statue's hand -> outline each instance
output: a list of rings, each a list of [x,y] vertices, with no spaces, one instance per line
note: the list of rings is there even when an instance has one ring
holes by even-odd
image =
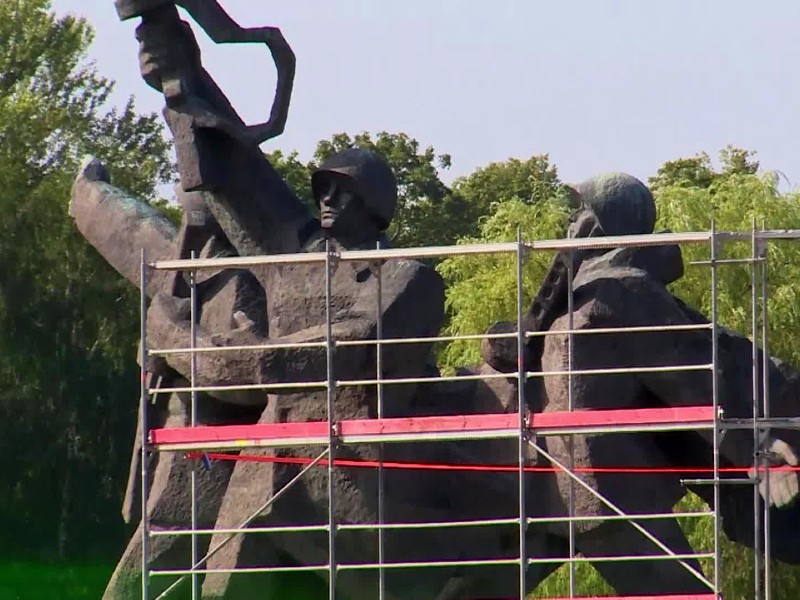
[[[518,351],[517,347],[518,341],[516,336],[511,337],[491,338],[484,338],[481,343],[481,354],[484,361],[497,371],[510,373],[518,371]],[[504,321],[494,323],[489,329],[485,332],[490,335],[516,333],[517,327],[515,323]]]
[[[759,492],[765,500],[769,497],[770,505],[778,508],[782,508],[793,503],[800,492],[800,486],[798,482],[798,473],[793,470],[770,471],[768,478],[762,476],[759,485]],[[796,454],[789,444],[779,439],[772,439],[767,441],[764,453],[767,458],[766,462],[768,466],[798,466],[799,462]],[[749,473],[752,477],[755,473],[752,469]]]
[[[213,345],[220,346],[227,346],[252,345],[265,341],[258,336],[256,324],[242,311],[236,311],[232,316],[231,322],[232,328],[230,331],[215,333],[210,336],[210,340]]]
[[[98,181],[106,183],[111,183],[111,179],[106,165],[99,159],[91,155],[87,155],[83,159],[76,177],[76,181],[80,180],[91,181]]]
[[[180,298],[164,293],[158,293],[153,298],[147,313],[147,344],[149,348],[164,349],[189,346],[188,332],[190,327],[190,303],[188,299]]]
[[[183,88],[188,80],[195,79],[202,70],[199,47],[188,23],[180,20],[171,15],[165,15],[164,18],[152,17],[145,20],[136,30],[136,37],[140,44],[139,53],[140,73],[147,84],[168,96],[178,96],[186,92]]]

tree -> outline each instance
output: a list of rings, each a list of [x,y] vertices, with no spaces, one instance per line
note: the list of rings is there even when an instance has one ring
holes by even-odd
[[[138,297],[82,239],[66,214],[71,185],[82,155],[92,153],[108,161],[115,183],[149,200],[156,200],[156,185],[173,177],[158,115],[137,115],[132,99],[121,109],[105,108],[112,84],[84,59],[93,34],[87,21],[70,16],[58,17],[50,12],[50,0],[14,0],[0,4],[0,138],[0,353],[0,413],[10,416],[0,423],[0,448],[7,460],[0,474],[0,488],[9,491],[0,497],[0,544],[3,548],[66,556],[114,548],[122,541],[122,525],[118,513],[135,421],[136,368],[134,359],[138,327]]]
[[[712,220],[719,231],[748,231],[755,227],[800,229],[800,193],[779,193],[776,174],[760,172],[752,151],[727,147],[720,152],[720,169],[714,169],[707,154],[666,163],[650,181],[655,193],[659,217],[657,227],[681,231],[708,231]],[[769,299],[769,353],[800,368],[800,344],[794,334],[800,326],[800,316],[796,313],[800,297],[797,281],[800,276],[800,251],[795,242],[773,242],[767,248]],[[740,263],[718,266],[717,306],[720,323],[746,335],[751,334],[751,265]],[[711,314],[711,291],[709,266],[690,266],[694,261],[706,261],[711,257],[708,245],[687,245],[682,248],[686,274],[672,286],[672,292],[705,314]],[[723,540],[723,596],[728,597],[747,597],[753,594],[753,551]],[[788,600],[797,596],[800,585],[800,568],[776,563],[773,567],[773,597]],[[683,525],[692,546],[697,549],[713,549],[712,520],[687,519]],[[721,247],[721,258],[745,259],[752,256],[751,241],[727,242]],[[699,498],[691,495],[682,501],[679,510],[701,510],[705,508]],[[710,560],[703,567],[711,573]]]
[[[480,220],[490,216],[498,202],[511,199],[517,199],[524,204],[532,205],[555,196],[560,186],[557,170],[549,161],[549,155],[536,155],[524,160],[512,158],[502,162],[493,162],[454,182],[453,193],[461,198],[468,213],[465,220],[472,227],[463,234],[473,236],[478,235]]]
[[[297,151],[293,151],[286,154],[280,150],[275,150],[264,154],[272,165],[281,176],[294,191],[298,198],[311,208],[314,213],[319,212],[315,204],[311,189],[310,178],[315,166],[313,162],[305,164],[299,160],[299,155]]]
[[[516,241],[518,229],[523,240],[562,238],[565,231],[569,209],[568,191],[559,181],[556,168],[550,164],[547,155],[541,155],[524,160],[513,159],[500,163],[493,163],[456,182],[453,187],[455,195],[462,197],[470,212],[468,219],[476,230],[476,234],[460,238],[459,243],[501,242]],[[509,255],[490,256],[455,257],[443,260],[437,268],[447,284],[446,306],[449,318],[445,328],[446,335],[460,335],[482,333],[497,320],[516,319],[516,282],[515,259]],[[460,341],[447,345],[440,354],[441,365],[450,370],[461,365],[476,363],[479,359],[479,345],[473,341]],[[524,268],[524,300],[526,308],[550,264],[552,255],[537,252],[530,254]]]
[[[781,194],[777,187],[777,175],[770,173],[756,173],[757,164],[749,161],[753,152],[735,151],[723,153],[723,167],[721,171],[711,171],[712,183],[707,186],[688,186],[682,181],[655,189],[659,218],[657,226],[679,231],[704,231],[710,229],[712,218],[719,231],[749,231],[753,226],[793,229],[800,229],[800,193]],[[800,366],[800,341],[786,333],[800,327],[800,317],[796,310],[800,296],[796,283],[800,275],[800,250],[794,242],[771,242],[768,247],[769,301],[770,353]],[[751,331],[749,303],[751,284],[750,266],[746,264],[730,264],[719,267],[718,312],[721,323],[747,335]],[[686,273],[673,287],[674,293],[708,315],[711,310],[711,291],[707,268],[689,266],[692,262],[709,259],[709,248],[705,245],[683,247]],[[721,248],[725,258],[747,258],[751,256],[751,241],[728,242]]]
[[[648,180],[649,186],[654,193],[658,193],[661,189],[672,186],[708,189],[714,184],[723,181],[733,175],[757,174],[759,167],[759,163],[751,160],[755,155],[754,151],[736,148],[730,145],[719,151],[719,157],[722,169],[717,172],[714,168],[710,157],[705,151],[690,158],[682,158],[667,162],[658,169],[657,174]]]

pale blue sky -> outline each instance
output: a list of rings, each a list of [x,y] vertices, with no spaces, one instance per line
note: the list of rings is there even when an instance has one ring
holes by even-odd
[[[784,172],[792,188],[800,187],[800,83],[800,3],[795,0],[549,0],[222,0],[223,7],[244,26],[273,25],[281,28],[298,57],[295,92],[285,134],[265,144],[264,148],[296,149],[308,159],[317,141],[339,131],[402,131],[454,158],[447,180],[493,161],[548,152],[564,180],[575,181],[605,170],[625,171],[642,178],[652,175],[663,161],[706,151],[713,155],[726,143],[757,150],[763,167]],[[111,0],[53,0],[55,10],[86,15],[98,32],[91,54],[102,73],[117,81],[117,101],[133,93],[141,110],[159,110],[163,100],[139,80],[133,22],[119,23]],[[274,69],[264,46],[215,47],[201,36],[206,65],[247,120],[266,118],[274,87]]]

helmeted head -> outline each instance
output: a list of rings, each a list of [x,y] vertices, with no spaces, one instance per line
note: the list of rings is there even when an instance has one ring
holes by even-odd
[[[577,193],[575,200],[579,201],[582,207],[590,209],[596,217],[605,234],[610,236],[621,235],[647,234],[653,232],[656,219],[656,211],[654,199],[646,185],[633,176],[622,173],[604,173],[591,178],[575,186]]]
[[[365,211],[377,224],[379,230],[383,231],[388,227],[395,213],[397,202],[397,183],[393,172],[381,155],[371,150],[357,147],[352,147],[339,152],[324,160],[312,175],[311,180],[313,196],[320,208],[323,227],[331,227],[331,223],[326,225],[326,208],[333,212],[333,218],[338,215],[336,207],[331,208],[331,202],[336,202],[335,194],[349,194],[356,197]]]

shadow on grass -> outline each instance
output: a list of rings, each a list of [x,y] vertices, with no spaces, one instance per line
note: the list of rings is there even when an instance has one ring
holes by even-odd
[[[4,600],[51,600],[55,599],[74,600],[96,600],[100,598],[113,569],[113,565],[105,564],[64,564],[44,562],[30,562],[0,561],[0,597]]]

